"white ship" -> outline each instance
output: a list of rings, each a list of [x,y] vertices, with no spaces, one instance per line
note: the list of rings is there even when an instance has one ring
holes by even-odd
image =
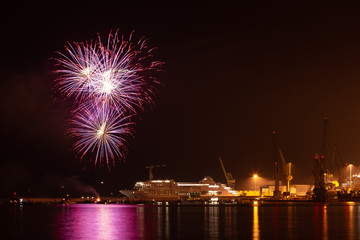
[[[150,180],[143,182],[136,182],[134,189],[130,190],[121,190],[120,192],[132,200],[147,201],[172,201],[192,199],[208,199],[220,197],[228,197],[239,196],[239,193],[226,185],[221,183],[216,183],[211,177],[207,176],[198,182],[176,182],[173,180]]]

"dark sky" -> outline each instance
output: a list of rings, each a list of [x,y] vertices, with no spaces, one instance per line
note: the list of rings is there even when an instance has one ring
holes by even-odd
[[[238,4],[224,1],[198,4],[193,2],[167,3],[130,1],[126,3],[101,1],[97,3],[65,1],[43,4],[26,1],[3,7],[1,17],[1,40],[0,103],[2,134],[0,176],[1,195],[6,196],[15,191],[22,193],[29,189],[35,195],[53,194],[60,183],[71,185],[71,179],[96,188],[98,180],[104,181],[104,192],[116,192],[120,189],[132,187],[135,181],[147,179],[148,173],[144,166],[156,164],[168,165],[154,170],[156,178],[170,178],[179,181],[197,181],[209,174],[217,181],[226,182],[217,159],[221,156],[227,169],[237,180],[240,187],[255,171],[265,178],[272,178],[273,153],[272,130],[278,131],[278,144],[287,159],[294,164],[294,183],[310,184],[314,153],[321,151],[323,117],[328,116],[328,156],[332,145],[336,144],[343,161],[360,165],[360,128],[358,120],[360,116],[360,30],[360,8],[349,5],[324,5],[309,3],[264,3],[252,1],[242,1]],[[66,104],[54,100],[54,94],[51,87],[54,79],[52,57],[56,57],[55,51],[63,51],[66,41],[88,41],[96,38],[98,33],[105,38],[111,29],[127,36],[133,30],[140,36],[148,36],[150,45],[158,47],[157,58],[165,62],[164,71],[159,78],[165,85],[159,89],[154,108],[145,111],[137,123],[135,137],[130,139],[129,152],[125,162],[114,167],[110,171],[82,163],[76,158],[71,148],[71,141],[65,134],[70,110]]]

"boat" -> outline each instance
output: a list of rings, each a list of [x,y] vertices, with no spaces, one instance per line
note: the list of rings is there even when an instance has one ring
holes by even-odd
[[[138,202],[157,201],[164,201],[205,200],[209,200],[215,197],[220,198],[227,198],[236,196],[240,196],[238,192],[229,187],[224,184],[215,182],[212,177],[207,176],[198,182],[177,182],[173,180],[148,180],[144,182],[137,182],[132,190],[120,190],[120,192],[131,200],[134,200]]]

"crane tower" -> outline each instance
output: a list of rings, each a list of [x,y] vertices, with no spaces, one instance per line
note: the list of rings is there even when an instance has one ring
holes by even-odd
[[[279,189],[279,173],[278,158],[279,154],[277,146],[277,142],[276,133],[277,132],[273,131],[273,154],[274,168],[274,172],[275,188],[273,194],[274,198],[279,198],[281,197],[281,193]]]
[[[328,120],[326,116],[323,121],[324,125],[323,126],[322,147],[321,151],[321,155],[319,158],[318,154],[315,154],[314,161],[314,185],[313,196],[316,201],[325,201],[326,199],[327,191],[325,187],[325,181],[324,176],[326,172],[325,167],[326,145],[327,130]]]

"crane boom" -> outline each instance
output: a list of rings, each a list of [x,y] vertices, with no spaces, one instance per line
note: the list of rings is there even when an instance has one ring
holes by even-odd
[[[225,176],[227,182],[228,182],[228,178],[227,173],[223,164],[221,157],[219,158],[222,168],[223,172]]]
[[[226,172],[226,170],[223,163],[221,158],[219,158],[222,168],[223,171],[227,182],[227,185],[232,188],[236,187],[235,186],[235,184],[236,180],[235,180],[230,172]]]
[[[278,149],[282,163],[283,170],[286,177],[287,183],[287,192],[290,192],[290,182],[293,178],[293,176],[291,174],[291,163],[286,163],[286,161],[282,152],[280,148]]]

